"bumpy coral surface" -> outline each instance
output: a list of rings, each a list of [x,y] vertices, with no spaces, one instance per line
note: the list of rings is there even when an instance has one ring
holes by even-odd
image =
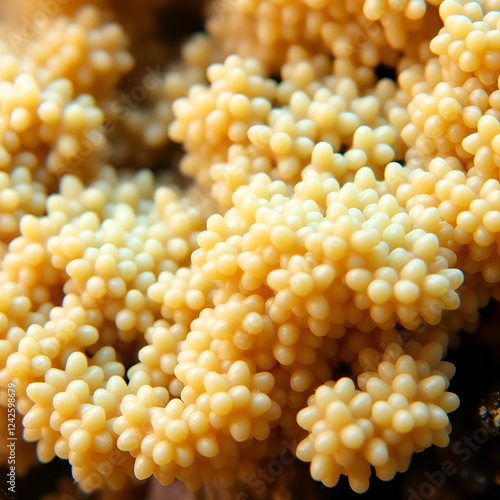
[[[459,407],[458,396],[447,390],[456,368],[444,359],[459,330],[473,331],[482,306],[500,297],[500,7],[498,0],[325,1],[321,0],[194,0],[181,7],[168,0],[71,2],[51,1],[0,5],[0,404],[2,444],[18,435],[18,473],[24,473],[33,461],[28,442],[35,443],[38,462],[66,459],[82,491],[131,489],[128,480],[155,477],[165,486],[178,479],[194,491],[215,479],[230,495],[264,498],[249,478],[262,464],[287,454],[309,464],[311,477],[333,488],[344,474],[354,492],[367,491],[372,473],[385,481],[408,469],[412,455],[434,445],[446,448],[452,430],[448,414]],[[285,476],[273,486],[275,495],[284,494],[293,480]]]

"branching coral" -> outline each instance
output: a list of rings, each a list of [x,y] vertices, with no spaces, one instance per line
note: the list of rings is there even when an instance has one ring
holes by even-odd
[[[310,0],[207,2],[206,34],[194,34],[164,52],[165,41],[150,33],[161,24],[154,16],[173,15],[168,2],[148,1],[134,27],[135,8],[127,1],[121,10],[112,0],[62,8],[26,39],[11,31],[24,17],[37,15],[33,1],[18,8],[0,7],[8,24],[1,25],[0,75],[0,405],[7,408],[13,383],[25,441],[36,442],[38,461],[47,462],[57,456],[70,462],[73,476],[84,491],[125,488],[127,475],[143,480],[153,475],[165,485],[178,478],[194,490],[215,478],[229,491],[264,461],[280,454],[280,438],[295,441],[294,456],[310,465],[311,477],[333,487],[344,474],[355,492],[367,490],[372,469],[385,482],[409,467],[412,455],[432,445],[447,446],[451,427],[448,415],[458,407],[458,397],[447,390],[456,368],[444,358],[459,329],[474,330],[480,309],[492,297],[500,299],[500,89],[500,20],[496,1],[356,1],[346,4]],[[148,66],[158,52],[158,66]],[[152,49],[142,56],[138,46]]]
[[[372,359],[380,358],[376,372],[366,371],[358,375],[359,391],[350,378],[342,378],[335,382],[320,386],[309,400],[308,407],[300,411],[297,417],[299,424],[309,432],[309,436],[297,446],[297,454],[300,459],[311,462],[311,475],[329,486],[335,486],[341,473],[347,475],[351,486],[355,491],[362,492],[368,488],[368,479],[371,473],[370,467],[374,467],[377,475],[387,481],[397,473],[407,471],[411,454],[433,444],[446,447],[451,428],[446,414],[456,409],[458,405],[457,395],[445,391],[454,370],[449,364],[441,362],[441,348],[438,343],[430,343],[423,347],[415,341],[404,348],[395,343],[389,344],[383,353],[367,347],[359,352],[359,361],[362,370],[370,370],[374,365]]]

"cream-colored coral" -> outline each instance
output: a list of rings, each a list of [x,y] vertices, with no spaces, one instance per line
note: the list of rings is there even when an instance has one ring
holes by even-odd
[[[308,407],[300,411],[297,417],[299,424],[309,432],[309,436],[298,445],[297,454],[300,459],[311,463],[311,476],[329,486],[335,486],[341,474],[347,475],[352,489],[359,493],[368,490],[371,467],[375,468],[377,476],[388,481],[398,472],[407,471],[412,453],[421,451],[432,444],[446,447],[451,426],[447,414],[458,407],[457,395],[446,391],[454,371],[453,366],[441,361],[442,349],[438,343],[432,343],[422,346],[415,341],[402,348],[398,343],[390,343],[383,352],[368,348],[359,351],[359,361],[363,372],[358,377],[359,390],[350,378],[343,378],[320,386],[309,400]]]
[[[496,47],[499,28],[497,1],[387,1],[255,0],[207,2],[206,31],[174,46],[159,34],[162,22],[175,23],[186,11],[162,0],[150,0],[140,5],[112,0],[65,4],[32,35],[21,39],[23,18],[37,16],[37,2],[0,7],[0,131],[0,404],[7,407],[9,383],[15,383],[17,412],[23,420],[23,439],[37,443],[38,460],[46,462],[57,456],[71,462],[73,476],[83,490],[127,488],[127,475],[142,480],[154,475],[164,485],[180,479],[193,490],[214,479],[231,492],[266,460],[279,455],[282,440],[299,441],[296,457],[311,464],[311,476],[332,487],[344,473],[355,491],[367,490],[372,469],[385,481],[408,468],[412,454],[432,445],[446,446],[451,429],[448,414],[458,406],[458,397],[447,391],[455,367],[443,360],[449,346],[457,345],[457,331],[475,329],[480,309],[491,297],[500,298],[499,236],[500,232],[500,109]]]

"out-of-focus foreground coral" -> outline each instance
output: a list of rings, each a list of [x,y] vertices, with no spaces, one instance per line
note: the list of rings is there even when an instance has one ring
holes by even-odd
[[[310,462],[310,477],[333,488],[344,474],[354,492],[367,491],[372,471],[385,482],[408,469],[413,453],[448,445],[451,426],[448,415],[459,406],[458,396],[447,390],[456,367],[443,359],[460,330],[474,331],[482,307],[500,294],[500,0],[327,1],[323,0],[191,0],[181,6],[172,0],[120,0],[3,2],[0,8],[0,406],[2,443],[17,435],[18,474],[26,471],[31,463],[67,459],[82,491],[128,489],[127,479],[156,477],[164,486],[178,479],[193,490],[215,481],[231,495],[264,499],[251,475],[270,460]],[[294,478],[284,475],[274,485],[273,498],[284,498]],[[18,422],[11,435],[7,421]]]

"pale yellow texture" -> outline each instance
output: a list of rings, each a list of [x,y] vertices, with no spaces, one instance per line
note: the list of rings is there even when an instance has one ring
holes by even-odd
[[[127,476],[142,480],[154,475],[165,485],[177,478],[194,490],[215,478],[228,489],[282,452],[282,439],[299,440],[296,457],[310,463],[311,477],[333,487],[344,473],[354,491],[366,491],[372,468],[385,481],[408,468],[413,452],[449,443],[449,415],[458,405],[458,396],[447,391],[455,367],[442,359],[460,331],[476,329],[479,309],[492,298],[500,299],[500,89],[500,18],[498,1],[402,1],[244,0],[236,2],[207,2],[206,34],[192,34],[180,48],[153,36],[169,2],[100,1],[80,9],[82,1],[65,6],[28,40],[9,37],[9,28],[37,11],[33,0],[18,7],[0,7],[9,24],[0,25],[0,355],[0,404],[7,407],[9,382],[14,382],[25,442],[36,442],[38,459],[46,463],[56,456],[70,461],[74,478],[85,491],[127,488]],[[394,72],[395,80],[380,77],[381,65]]]

